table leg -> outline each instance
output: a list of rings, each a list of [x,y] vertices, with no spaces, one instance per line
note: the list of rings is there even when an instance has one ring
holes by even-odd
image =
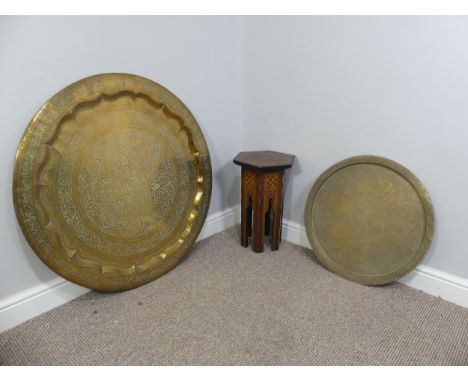
[[[241,180],[242,184],[241,191],[241,245],[247,248],[248,244],[248,240],[249,234],[250,229],[249,224],[251,224],[249,217],[250,200],[249,195],[249,190],[247,190],[246,179],[246,174],[243,168],[242,169]]]
[[[253,198],[253,227],[252,244],[252,248],[254,252],[263,252],[264,250],[265,221],[264,202],[264,175],[260,173],[257,176],[257,186],[255,198]]]
[[[273,224],[271,240],[271,247],[272,251],[279,250],[279,243],[281,239],[282,217],[282,209],[283,187],[283,174],[280,175],[277,187],[274,198],[272,203],[273,219]]]

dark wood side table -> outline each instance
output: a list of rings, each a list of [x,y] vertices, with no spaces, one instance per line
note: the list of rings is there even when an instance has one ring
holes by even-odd
[[[284,171],[292,166],[295,156],[272,151],[252,151],[248,152],[241,152],[234,158],[233,162],[241,167],[241,246],[248,247],[248,237],[252,236],[252,249],[256,252],[263,252],[264,248],[263,240],[265,235],[271,236],[271,250],[278,250],[281,237],[282,213],[283,205],[283,183]]]

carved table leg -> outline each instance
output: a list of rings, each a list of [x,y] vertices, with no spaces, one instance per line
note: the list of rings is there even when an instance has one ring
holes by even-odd
[[[272,251],[278,250],[280,241],[282,221],[282,213],[281,208],[282,210],[283,178],[283,173],[277,174],[277,181],[275,193],[272,205],[273,217],[273,224],[271,240],[271,247]]]
[[[251,232],[251,213],[250,209],[252,208],[251,201],[253,196],[253,185],[254,181],[251,174],[246,170],[242,167],[241,176],[241,240],[241,245],[247,248],[248,244],[248,238]]]
[[[241,204],[241,245],[245,247],[249,246],[248,245],[248,212],[249,214],[248,208],[248,204],[246,207],[246,203],[244,197],[242,197]]]
[[[252,247],[253,251],[258,252],[263,252],[264,250],[265,221],[264,198],[264,174],[260,172],[256,172],[256,194],[254,199],[253,212],[253,226],[252,243]]]

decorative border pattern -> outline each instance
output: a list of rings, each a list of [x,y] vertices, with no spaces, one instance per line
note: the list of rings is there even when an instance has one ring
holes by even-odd
[[[53,270],[72,282],[101,291],[111,291],[129,289],[155,279],[174,267],[181,259],[196,238],[202,227],[207,214],[211,195],[211,165],[207,146],[200,128],[188,109],[178,98],[162,86],[142,77],[126,74],[103,74],[86,78],[69,86],[50,99],[32,119],[19,145],[16,158],[13,185],[13,191],[15,210],[18,220],[27,240],[37,255]],[[134,99],[143,98],[154,107],[163,111],[165,115],[177,121],[181,130],[185,132],[195,171],[196,190],[186,224],[182,228],[180,236],[173,239],[163,252],[155,254],[141,263],[135,263],[123,266],[112,264],[103,264],[97,260],[83,257],[78,250],[67,245],[61,235],[56,235],[55,224],[51,221],[45,203],[34,203],[34,189],[39,191],[38,201],[43,201],[42,191],[49,186],[44,176],[35,177],[35,173],[46,165],[53,142],[57,139],[65,122],[76,117],[76,113],[83,108],[98,104],[103,101],[116,99],[121,96],[128,96]],[[77,275],[72,270],[78,267],[91,269],[94,273],[87,279]],[[56,240],[62,250],[58,251],[49,243],[47,238],[50,233],[55,234]],[[39,166],[33,162],[33,158],[44,154]],[[65,265],[70,263],[70,269],[64,270]],[[119,278],[120,282],[112,279],[114,275]],[[62,252],[64,256],[57,256],[57,252]]]

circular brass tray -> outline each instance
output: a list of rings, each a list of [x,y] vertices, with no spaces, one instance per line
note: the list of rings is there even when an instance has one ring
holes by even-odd
[[[50,268],[70,281],[99,291],[113,291],[129,289],[153,280],[170,270],[179,262],[198,236],[205,220],[210,200],[212,179],[209,152],[203,135],[195,119],[185,105],[167,89],[145,78],[127,74],[102,74],[80,80],[64,89],[49,100],[34,117],[27,128],[17,150],[13,183],[13,196],[17,218],[27,240],[40,259]]]
[[[433,210],[429,196],[424,186],[410,171],[393,161],[375,156],[358,156],[341,161],[324,172],[316,181],[309,194],[305,210],[305,224],[308,237],[315,254],[323,265],[334,273],[351,280],[368,285],[386,284],[410,272],[422,259],[428,251],[432,238],[434,226]]]

